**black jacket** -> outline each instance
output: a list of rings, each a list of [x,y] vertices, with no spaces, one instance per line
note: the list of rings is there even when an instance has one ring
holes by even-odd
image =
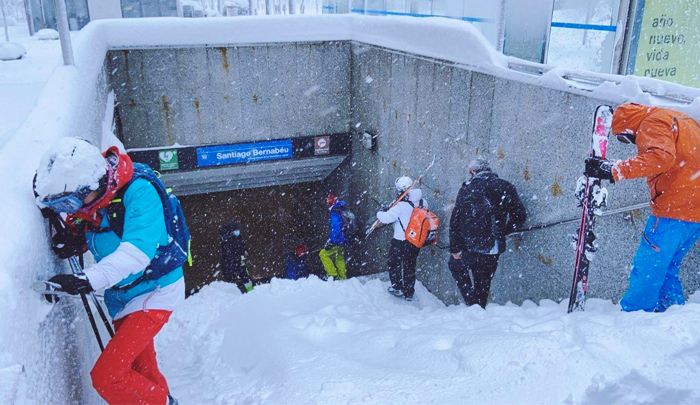
[[[231,272],[235,273],[241,271],[242,265],[241,256],[246,256],[246,246],[241,236],[236,236],[232,233],[237,229],[239,229],[237,223],[234,222],[220,227],[221,252],[222,250],[221,261],[222,271],[226,273]]]
[[[469,182],[464,183],[459,191],[453,212],[450,221],[450,253],[457,253],[461,251],[469,252],[490,253],[494,246],[495,241],[498,241],[498,254],[505,252],[505,236],[522,226],[526,219],[526,210],[520,199],[514,186],[490,171],[483,171],[474,176]]]

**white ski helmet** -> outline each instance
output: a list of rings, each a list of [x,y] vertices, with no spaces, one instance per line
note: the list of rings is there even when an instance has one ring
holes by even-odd
[[[87,141],[79,138],[70,137],[60,139],[48,149],[41,159],[36,175],[35,190],[41,203],[81,191],[99,189],[101,180],[106,179],[107,169],[107,164],[99,149]]]
[[[397,191],[402,192],[409,188],[413,182],[413,181],[410,177],[406,176],[398,177],[395,181],[395,187]]]

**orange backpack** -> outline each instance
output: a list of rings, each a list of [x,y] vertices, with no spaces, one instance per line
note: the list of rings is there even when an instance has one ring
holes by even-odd
[[[414,207],[414,208],[408,224],[404,230],[406,240],[415,246],[421,248],[429,245],[433,245],[437,243],[437,229],[439,224],[439,220],[437,216],[422,205],[422,198],[419,205],[417,208],[410,201],[406,201]]]

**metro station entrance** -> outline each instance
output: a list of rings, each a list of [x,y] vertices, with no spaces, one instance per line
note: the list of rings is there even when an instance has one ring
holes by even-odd
[[[307,256],[307,263],[312,274],[321,275],[323,271],[317,256],[327,237],[328,219],[325,207],[325,192],[322,182],[313,182],[184,196],[180,198],[192,237],[193,267],[186,267],[187,295],[191,295],[210,282],[222,279],[219,265],[221,253],[219,234],[219,227],[235,220],[240,226],[241,234],[249,253],[247,266],[252,279],[257,283],[266,282],[275,277],[284,278],[286,261],[298,244],[305,243],[310,252]]]

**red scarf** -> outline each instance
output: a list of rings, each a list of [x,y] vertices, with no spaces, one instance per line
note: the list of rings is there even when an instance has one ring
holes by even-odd
[[[117,146],[113,146],[103,153],[105,159],[112,154],[118,158],[116,166],[112,166],[108,160],[106,160],[108,179],[105,193],[89,205],[83,207],[75,213],[67,216],[67,223],[73,225],[78,220],[83,220],[90,223],[95,227],[99,227],[102,221],[102,215],[98,212],[107,207],[120,189],[130,182],[133,175],[133,165],[130,157],[126,154],[121,154]]]

